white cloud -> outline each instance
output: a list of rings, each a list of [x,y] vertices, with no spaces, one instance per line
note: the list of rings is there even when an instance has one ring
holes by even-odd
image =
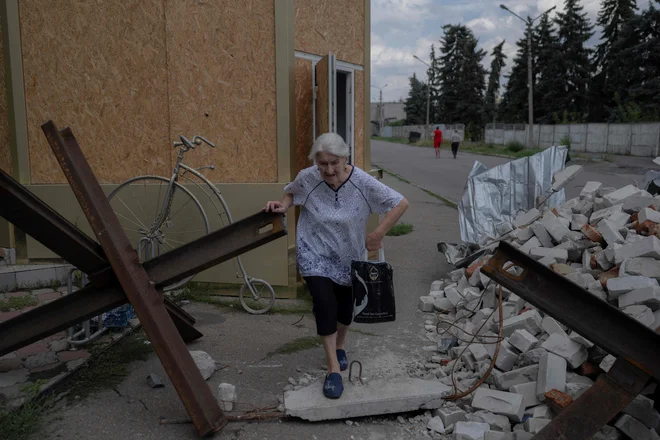
[[[474,33],[485,32],[490,32],[496,29],[496,24],[488,18],[479,17],[481,18],[476,18],[467,22],[466,26],[472,29]]]

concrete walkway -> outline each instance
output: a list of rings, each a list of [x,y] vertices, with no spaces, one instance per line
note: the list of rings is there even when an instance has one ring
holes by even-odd
[[[475,161],[479,161],[491,168],[514,159],[459,152],[454,160],[449,149],[441,150],[441,158],[436,160],[433,148],[411,146],[389,142],[372,140],[372,163],[376,164],[403,176],[409,180],[457,203],[462,196],[466,181]],[[574,159],[571,163],[584,166],[583,172],[566,188],[567,198],[576,197],[587,181],[601,181],[605,186],[620,187],[633,183],[635,178],[638,182],[649,169],[660,169],[650,158],[623,156],[613,156],[614,162],[599,160],[586,160],[582,157]]]
[[[391,323],[370,325],[358,324],[352,326],[347,349],[349,360],[360,360],[364,367],[363,375],[368,381],[406,376],[410,365],[426,360],[422,347],[432,345],[424,336],[424,316],[417,308],[419,297],[429,292],[430,282],[441,277],[450,268],[436,248],[438,241],[454,241],[458,237],[457,212],[419,189],[386,175],[384,182],[404,194],[411,204],[402,221],[413,224],[413,233],[398,237],[385,237],[386,257],[393,267],[397,304],[397,320]],[[320,346],[288,354],[270,354],[286,343],[315,340],[315,328],[312,315],[272,315],[260,316],[248,315],[239,310],[192,303],[185,308],[198,319],[197,327],[205,336],[188,347],[192,350],[204,350],[216,360],[217,370],[207,382],[214,392],[220,383],[227,382],[236,385],[240,410],[277,406],[290,377],[297,382],[306,372],[322,393],[324,354]],[[156,356],[152,355],[146,362],[137,361],[130,365],[130,374],[121,385],[59,408],[49,419],[36,438],[75,438],[81,440],[114,440],[118,438],[138,438],[142,440],[197,439],[191,424],[160,425],[159,418],[186,419],[187,415]],[[350,425],[340,421],[310,423],[295,419],[280,421],[245,423],[232,422],[214,438],[225,439],[375,439],[403,439],[424,438],[427,423],[419,413],[390,416],[357,419]],[[166,386],[160,389],[149,389],[145,379],[149,373],[156,373],[164,379]],[[417,422],[408,422],[410,417],[418,417]]]

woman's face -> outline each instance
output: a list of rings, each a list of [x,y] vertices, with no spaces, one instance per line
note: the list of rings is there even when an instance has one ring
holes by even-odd
[[[346,170],[347,158],[341,157],[322,151],[316,154],[316,163],[323,179],[330,185],[334,185],[339,184],[343,181],[346,174]]]

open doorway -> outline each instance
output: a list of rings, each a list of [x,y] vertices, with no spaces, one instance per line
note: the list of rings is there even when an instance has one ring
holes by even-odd
[[[350,159],[350,163],[354,164],[354,153],[352,127],[353,116],[352,107],[353,102],[352,95],[352,72],[341,71],[337,70],[337,77],[337,132],[349,146],[351,152]]]

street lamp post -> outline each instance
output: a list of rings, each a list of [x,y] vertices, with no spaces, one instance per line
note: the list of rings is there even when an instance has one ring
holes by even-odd
[[[385,86],[379,87],[373,85],[371,86],[380,90],[379,103],[378,107],[377,116],[379,127],[379,135],[383,134],[382,133],[382,128],[384,124],[384,120],[382,98],[382,89],[383,89],[389,85],[387,83]]]
[[[427,72],[427,100],[426,121],[426,131],[428,131],[428,127],[430,122],[429,120],[430,110],[430,76]],[[430,65],[415,55],[413,55],[414,58],[426,65],[430,70],[431,66]]]
[[[509,12],[526,23],[527,31],[528,61],[528,141],[528,148],[533,148],[533,125],[534,121],[533,102],[533,85],[532,62],[532,27],[534,22],[539,18],[555,9],[556,6],[549,9],[544,13],[533,19],[529,16],[525,19],[521,17],[502,4],[501,3],[500,8]]]

